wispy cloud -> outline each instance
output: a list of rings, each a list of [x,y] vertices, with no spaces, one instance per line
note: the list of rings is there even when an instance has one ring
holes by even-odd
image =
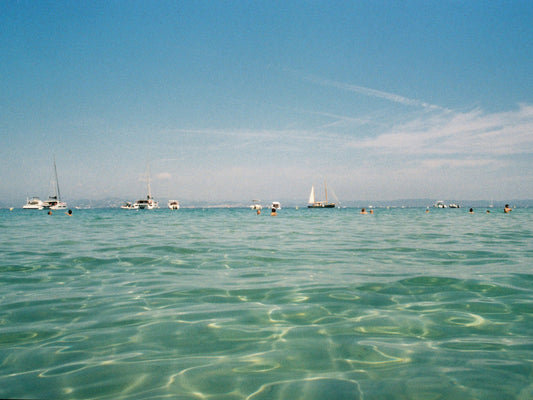
[[[307,81],[324,86],[332,87],[351,92],[360,94],[371,97],[378,98],[401,104],[408,106],[413,106],[420,107],[429,110],[451,111],[443,107],[425,102],[421,100],[408,98],[400,95],[361,86],[337,81],[323,78],[308,74],[302,74],[301,78]]]
[[[172,179],[172,175],[168,172],[162,172],[155,175],[156,179],[161,180],[168,180]]]
[[[326,112],[303,110],[294,110],[297,112],[301,113],[317,115],[325,117],[334,120],[317,127],[320,129],[326,129],[332,127],[346,127],[359,126],[371,124],[375,125],[379,124],[379,123],[368,118],[357,118]]]
[[[215,148],[218,150],[226,148],[232,150],[250,146],[255,147],[261,144],[277,144],[280,140],[284,142],[309,139],[310,135],[314,133],[307,130],[299,129],[261,129],[257,130],[251,129],[220,129],[214,128],[212,129],[193,130],[177,129],[164,131],[165,135],[174,136],[180,136],[182,144],[186,143],[198,145],[197,138],[202,138],[201,145],[205,148]],[[174,160],[174,157],[169,159],[163,159],[162,161]],[[184,139],[187,135],[191,140]]]
[[[370,138],[351,143],[350,147],[372,149],[381,153],[394,153],[429,156],[433,155],[476,156],[497,156],[533,153],[533,105],[522,104],[517,110],[489,114],[478,109],[469,112],[459,113],[442,113],[425,117],[423,116],[396,127],[374,138]]]
[[[312,74],[298,74],[299,78],[316,84],[386,100],[408,106],[419,107],[430,113],[421,113],[406,122],[396,123],[389,121],[390,125],[375,135],[348,141],[344,144],[349,147],[370,150],[374,154],[416,155],[435,158],[435,162],[444,155],[455,158],[457,164],[466,165],[480,165],[487,162],[487,158],[518,154],[533,154],[533,104],[520,104],[518,109],[504,112],[488,113],[480,109],[463,112],[453,110],[416,99],[412,99],[396,94],[352,84],[319,77]],[[363,120],[325,113],[322,115],[333,117],[335,121],[322,127],[326,128],[340,125],[361,124]],[[378,126],[378,121],[374,121],[374,126]],[[296,75],[295,71],[288,71]]]

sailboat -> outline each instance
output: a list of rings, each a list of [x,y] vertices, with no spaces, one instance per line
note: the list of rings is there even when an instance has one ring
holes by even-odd
[[[55,157],[54,155],[54,160],[53,164],[54,170],[54,178],[52,182],[53,189],[52,190],[53,194],[49,195],[48,200],[43,202],[43,208],[54,210],[65,209],[67,208],[67,203],[61,201],[60,189],[59,188],[58,178],[56,164]]]
[[[308,208],[334,208],[336,204],[334,203],[329,203],[328,200],[327,183],[325,183],[325,201],[316,201],[315,197],[315,193],[314,186],[312,186],[311,191],[308,202]]]
[[[150,174],[149,161],[147,164],[147,195],[146,199],[142,199],[138,200],[135,204],[139,209],[147,209],[151,210],[152,209],[159,208],[159,205],[157,201],[155,201],[151,194],[150,178]]]

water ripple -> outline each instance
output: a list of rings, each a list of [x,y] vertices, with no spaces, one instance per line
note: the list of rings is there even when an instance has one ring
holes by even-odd
[[[374,216],[360,216],[356,210],[342,209],[329,213],[283,209],[276,218],[258,216],[248,210],[191,210],[126,213],[116,210],[79,211],[71,218],[12,212],[4,215],[0,235],[0,398],[84,398],[281,399],[347,398],[444,399],[526,399],[532,396],[533,278],[532,210],[515,210],[511,216],[493,213],[470,218],[465,211],[424,214],[424,210],[377,210]],[[60,238],[53,242],[36,239],[44,236]]]

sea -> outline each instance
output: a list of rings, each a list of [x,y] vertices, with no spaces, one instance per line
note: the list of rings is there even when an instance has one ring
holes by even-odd
[[[246,208],[204,208],[169,210],[74,209],[71,217],[60,211],[0,210],[0,399],[221,399],[225,400],[404,399],[533,399],[533,209],[517,208],[507,215],[500,209],[475,209],[472,215],[466,209],[376,208],[373,214],[362,215],[359,208],[314,209],[285,207],[272,217],[266,208],[261,215]]]

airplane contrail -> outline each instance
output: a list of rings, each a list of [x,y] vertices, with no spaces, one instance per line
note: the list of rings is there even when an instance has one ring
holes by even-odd
[[[336,81],[317,77],[306,73],[302,78],[308,81],[325,86],[337,88],[343,90],[361,94],[372,97],[384,99],[393,102],[405,105],[422,107],[431,110],[437,110],[450,111],[450,110],[440,106],[421,101],[422,100],[412,99],[399,95],[351,84]]]

